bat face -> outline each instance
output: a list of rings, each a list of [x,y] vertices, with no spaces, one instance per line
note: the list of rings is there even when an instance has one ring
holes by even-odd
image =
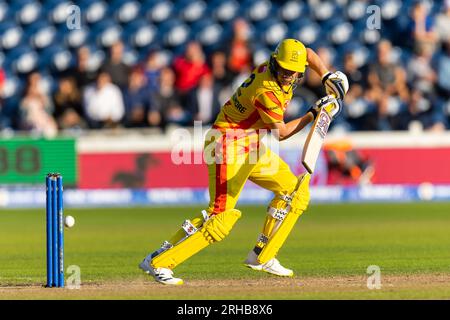
[[[310,130],[305,142],[302,154],[302,163],[307,171],[311,174],[313,173],[315,168],[316,162],[322,147],[325,137],[327,133],[332,120],[330,116],[325,108],[323,108],[318,115],[313,125]]]
[[[315,131],[321,136],[322,140],[324,139],[328,131],[328,129],[331,123],[331,118],[325,110],[321,110],[320,114],[318,116],[318,120],[316,124],[315,125]]]

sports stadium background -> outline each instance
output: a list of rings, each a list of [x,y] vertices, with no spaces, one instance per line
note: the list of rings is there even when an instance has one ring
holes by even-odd
[[[111,1],[20,0],[0,2],[0,83],[2,95],[0,110],[0,207],[42,206],[44,202],[43,183],[46,172],[57,171],[64,175],[66,190],[66,202],[69,206],[96,205],[130,205],[207,203],[207,172],[204,164],[192,163],[177,165],[172,161],[175,129],[184,127],[193,140],[183,143],[194,160],[201,152],[201,134],[192,128],[194,121],[201,121],[203,132],[213,120],[221,105],[248,75],[253,67],[267,58],[282,38],[294,36],[317,51],[327,64],[348,74],[351,89],[346,97],[344,111],[333,125],[313,180],[312,200],[316,202],[450,200],[450,192],[450,116],[450,1],[349,1],[187,0]],[[320,79],[311,72],[297,89],[286,115],[286,121],[301,115],[316,99],[324,94]],[[280,146],[280,153],[296,173],[303,172],[299,159],[306,131]],[[240,202],[265,203],[271,194],[248,183]]]

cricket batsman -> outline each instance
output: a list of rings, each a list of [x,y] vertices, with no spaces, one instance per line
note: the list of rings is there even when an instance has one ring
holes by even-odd
[[[210,202],[208,208],[191,220],[185,220],[180,229],[157,250],[147,255],[139,265],[142,270],[153,276],[156,281],[164,284],[179,285],[183,283],[182,279],[174,277],[172,269],[209,245],[222,240],[228,235],[242,213],[234,207],[246,181],[249,180],[260,186],[273,192],[273,198],[268,206],[266,218],[255,245],[250,251],[244,264],[251,269],[285,277],[293,277],[293,271],[282,266],[276,257],[300,215],[306,210],[310,199],[309,188],[310,175],[306,173],[296,177],[284,161],[261,142],[260,137],[269,130],[280,141],[287,139],[301,130],[316,117],[322,108],[334,103],[332,117],[336,117],[342,108],[342,101],[348,88],[348,78],[341,72],[330,72],[315,52],[295,39],[285,39],[279,43],[276,49],[267,61],[256,67],[250,75],[223,106],[213,126],[206,136],[204,147],[204,159],[208,166]],[[303,78],[307,66],[320,75],[328,95],[318,100],[305,115],[287,123],[283,122],[283,116],[299,80]]]

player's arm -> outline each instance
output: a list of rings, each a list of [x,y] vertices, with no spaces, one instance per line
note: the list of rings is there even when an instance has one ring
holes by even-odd
[[[307,56],[308,66],[312,69],[322,78],[328,73],[330,72],[321,59],[315,52],[315,51],[310,48],[306,48],[307,54]]]
[[[286,123],[284,121],[275,123],[268,124],[268,127],[273,130],[272,133],[280,142],[288,138],[302,130],[309,123],[314,120],[313,113],[308,112],[303,116]]]
[[[284,122],[284,112],[281,103],[273,92],[264,92],[257,96],[254,101],[254,105],[260,116],[268,129],[275,130],[271,132],[279,141],[284,140],[303,129],[307,124],[314,120],[314,116],[312,112],[307,112],[304,116],[291,121],[287,123]]]
[[[339,99],[344,99],[349,87],[348,80],[346,75],[340,71],[330,72],[321,59],[311,48],[307,48],[307,59],[309,67],[315,71],[321,78],[324,86],[328,95],[332,94]]]
[[[328,95],[316,101],[316,103],[309,109],[305,115],[301,117],[286,123],[282,121],[268,124],[269,127],[275,130],[272,132],[279,141],[285,140],[303,129],[307,125],[311,122],[316,119],[322,108],[332,105],[334,106],[331,108],[327,108],[327,111],[332,119],[336,118],[342,110],[342,103],[340,99],[337,99],[330,95]]]

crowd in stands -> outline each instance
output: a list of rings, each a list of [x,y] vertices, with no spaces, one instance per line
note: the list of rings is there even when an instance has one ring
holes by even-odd
[[[78,47],[75,67],[53,76],[57,79],[57,89],[47,93],[41,85],[41,76],[39,71],[30,72],[26,77],[27,82],[18,104],[18,112],[9,127],[15,130],[27,130],[53,136],[60,130],[79,130],[109,128],[159,128],[163,131],[168,125],[191,126],[197,119],[207,126],[213,122],[222,105],[249,74],[259,61],[255,61],[254,42],[249,36],[248,24],[245,18],[236,18],[232,35],[220,48],[207,53],[199,42],[194,40],[188,42],[183,51],[169,60],[165,59],[157,47],[150,50],[143,61],[131,65],[124,63],[124,44],[119,40],[109,47],[107,57],[99,68],[92,68],[89,46]],[[416,2],[411,10],[409,37],[402,46],[405,52],[411,52],[404,60],[396,54],[395,47],[400,45],[383,38],[378,41],[374,58],[361,65],[353,51],[346,52],[340,61],[336,61],[330,48],[325,45],[314,48],[325,63],[333,70],[339,69],[349,77],[350,89],[345,100],[345,110],[334,126],[348,131],[375,130],[408,130],[418,126],[424,130],[441,131],[450,129],[450,1],[446,0],[437,16],[430,16],[423,2]],[[320,77],[308,70],[305,80],[296,89],[295,96],[286,113],[286,121],[303,114],[313,102],[325,94]],[[0,71],[0,90],[5,80],[5,74]],[[0,129],[7,127],[4,121],[0,121]]]

